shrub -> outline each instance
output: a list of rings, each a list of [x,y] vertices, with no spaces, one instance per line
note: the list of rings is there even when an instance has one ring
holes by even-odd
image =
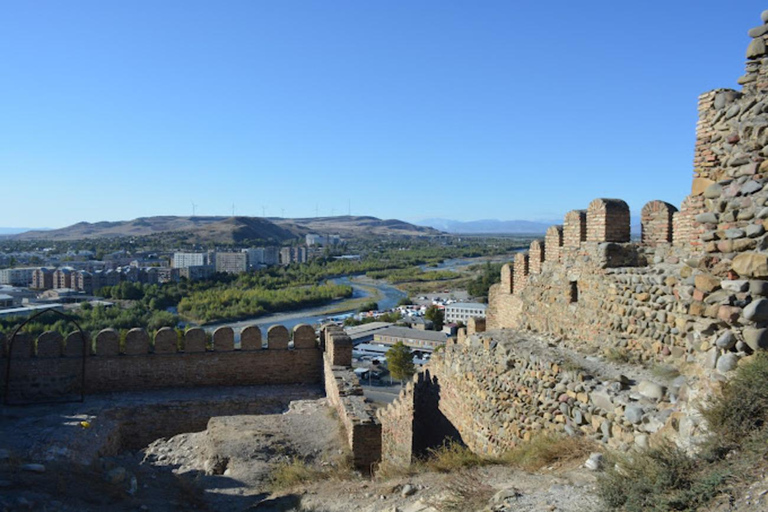
[[[504,462],[521,468],[528,471],[535,471],[547,466],[559,463],[564,463],[577,460],[581,463],[591,452],[596,450],[596,444],[581,436],[567,436],[555,434],[542,434],[532,438],[529,442],[523,443],[506,453],[502,458]]]
[[[753,356],[752,360],[738,368],[733,377],[723,388],[722,395],[711,400],[702,413],[714,438],[719,442],[737,446],[742,440],[760,430],[764,429],[768,423],[768,356],[764,353],[758,353]]]
[[[427,469],[440,472],[451,472],[461,469],[491,464],[498,461],[476,454],[463,445],[453,440],[446,440],[442,446],[428,450],[428,454],[423,463]]]
[[[623,456],[614,454],[608,458],[608,468],[598,479],[598,494],[609,508],[625,510],[629,512],[685,510],[695,510],[719,493],[729,474],[726,468],[713,468],[688,455],[669,442],[631,455]]]
[[[768,450],[768,355],[759,353],[737,369],[732,378],[724,387],[721,394],[711,399],[702,413],[709,426],[710,434],[697,455],[689,455],[673,445],[665,444],[635,453],[630,456],[610,455],[610,466],[598,480],[598,493],[609,508],[636,511],[694,510],[704,505],[717,495],[724,493],[736,494],[740,486],[745,487],[754,481],[754,477],[765,469]]]

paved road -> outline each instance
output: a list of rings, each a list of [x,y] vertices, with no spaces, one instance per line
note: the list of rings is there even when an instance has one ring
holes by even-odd
[[[381,404],[388,404],[394,401],[394,400],[399,394],[401,390],[400,384],[396,383],[394,385],[378,386],[379,385],[370,386],[366,383],[361,383],[366,397],[373,402]]]

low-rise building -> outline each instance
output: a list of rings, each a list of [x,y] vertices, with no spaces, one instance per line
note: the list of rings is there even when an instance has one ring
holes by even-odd
[[[425,331],[403,327],[390,327],[374,332],[374,343],[390,345],[400,342],[414,350],[427,351],[431,352],[437,347],[445,344],[448,338],[445,333],[433,331]]]
[[[350,326],[344,327],[344,330],[352,340],[353,345],[357,345],[362,343],[366,343],[373,340],[375,333],[393,325],[392,323],[386,322],[372,322],[354,326]]]
[[[466,324],[470,318],[485,318],[486,315],[487,305],[479,303],[453,303],[444,307],[444,320],[446,323],[457,322],[462,322]]]

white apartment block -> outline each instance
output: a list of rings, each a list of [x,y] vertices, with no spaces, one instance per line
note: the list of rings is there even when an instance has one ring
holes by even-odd
[[[462,322],[466,324],[469,319],[478,317],[485,318],[486,314],[487,305],[479,303],[453,303],[455,304],[446,305],[444,309],[444,321],[447,323]]]

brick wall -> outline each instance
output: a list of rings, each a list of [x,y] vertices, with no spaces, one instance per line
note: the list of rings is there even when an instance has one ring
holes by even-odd
[[[322,335],[326,348],[323,361],[326,395],[336,410],[344,427],[355,466],[364,471],[372,471],[381,460],[382,444],[382,428],[373,408],[363,395],[363,391],[358,379],[351,367],[351,342],[346,334],[335,325],[324,326]]]
[[[571,210],[565,216],[563,227],[563,247],[567,247],[571,248],[578,247],[582,242],[586,241],[586,210]]]
[[[545,259],[545,255],[546,251],[545,246],[545,242],[540,240],[535,240],[530,244],[529,255],[529,274],[537,274],[541,272],[541,266]]]
[[[180,342],[175,331],[166,328],[160,330],[152,337],[142,329],[133,329],[128,332],[122,345],[117,331],[106,329],[97,335],[91,351],[90,343],[86,345],[87,354],[83,363],[83,343],[78,333],[73,333],[64,339],[55,332],[43,333],[36,341],[27,335],[17,335],[11,354],[11,364],[0,364],[0,379],[4,380],[10,367],[8,395],[10,401],[39,401],[78,394],[83,385],[85,394],[143,390],[176,387],[231,386],[302,383],[320,383],[322,379],[322,353],[313,337],[311,345],[306,343],[295,348],[267,348],[248,346],[244,349],[234,350],[232,341],[233,333],[230,328],[221,328],[214,332],[212,350],[206,349],[206,333],[200,329],[190,329]],[[296,326],[300,332],[306,332],[306,327]]]
[[[545,253],[545,260],[551,262],[555,262],[559,261],[563,243],[563,225],[555,225],[548,228],[546,232],[545,239],[546,252]]]
[[[611,199],[599,198],[592,201],[589,205],[587,211],[587,232],[586,239],[590,242],[613,242],[624,243],[630,241],[630,218],[629,207],[623,200],[617,199]]]
[[[644,206],[641,212],[641,240],[643,244],[653,246],[663,243],[672,243],[673,239],[673,215],[678,211],[676,207],[663,201],[656,200],[648,203]]]
[[[517,253],[514,260],[513,285],[514,293],[522,292],[526,285],[529,272],[529,253]]]

